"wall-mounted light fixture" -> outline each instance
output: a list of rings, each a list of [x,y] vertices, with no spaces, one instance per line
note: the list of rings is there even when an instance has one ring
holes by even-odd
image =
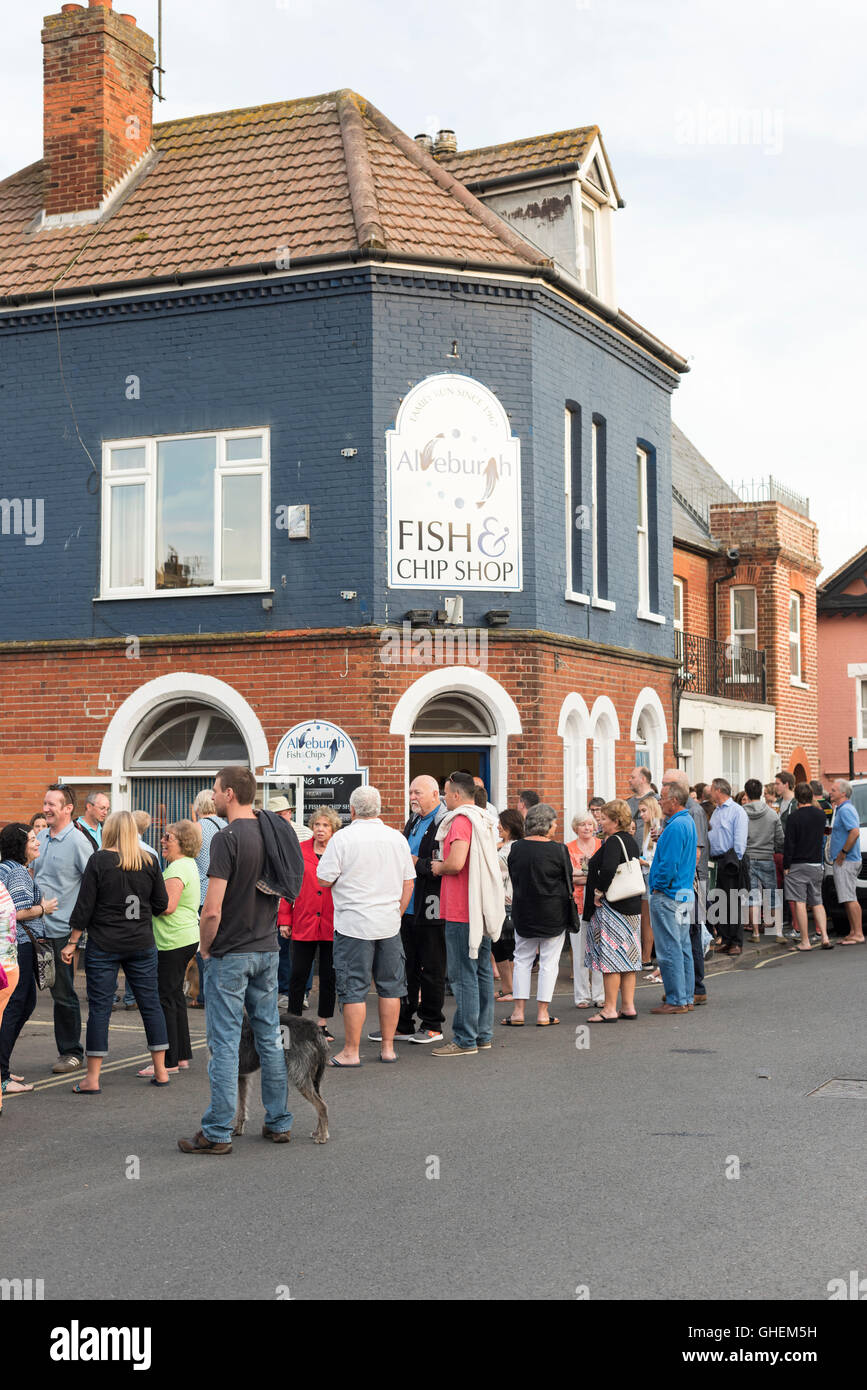
[[[460,355],[458,349],[458,340],[452,340],[451,347],[451,351],[446,354],[446,357],[455,360],[459,359]]]
[[[430,626],[434,618],[434,614],[432,610],[422,610],[415,609],[406,611],[405,620],[414,626]]]
[[[510,610],[490,610],[485,613],[485,620],[489,626],[504,626],[508,625],[510,618]]]

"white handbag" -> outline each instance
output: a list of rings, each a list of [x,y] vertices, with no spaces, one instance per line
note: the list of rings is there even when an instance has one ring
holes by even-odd
[[[622,839],[617,836],[624,858],[617,868],[613,879],[605,895],[608,902],[614,903],[625,899],[644,896],[646,888],[639,858],[628,858]]]

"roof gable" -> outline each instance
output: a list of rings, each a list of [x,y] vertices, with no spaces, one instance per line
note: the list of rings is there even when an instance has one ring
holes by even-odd
[[[867,546],[865,546],[820,584],[818,602],[820,606],[852,606],[860,608],[867,606]],[[827,603],[836,599],[836,604]]]

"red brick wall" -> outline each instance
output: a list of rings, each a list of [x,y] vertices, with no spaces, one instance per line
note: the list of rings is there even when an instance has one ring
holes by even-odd
[[[105,779],[98,763],[100,746],[111,715],[140,685],[176,670],[217,677],[236,689],[252,706],[263,726],[272,755],[282,734],[296,723],[317,716],[337,723],[349,733],[383,796],[384,814],[396,824],[405,807],[404,740],[387,732],[399,696],[430,667],[384,665],[378,631],[355,629],[331,634],[289,633],[197,641],[142,641],[139,658],[127,660],[123,642],[68,648],[5,649],[1,656],[5,696],[0,713],[0,746],[4,747],[3,782],[0,791],[0,821],[30,817],[41,805],[44,787],[61,776]],[[580,692],[590,709],[598,695],[608,695],[617,710],[621,733],[616,762],[618,790],[627,795],[627,774],[634,764],[634,749],[628,738],[637,693],[647,685],[658,692],[671,735],[671,668],[625,654],[621,657],[568,641],[513,634],[489,639],[487,674],[504,685],[520,712],[523,734],[508,744],[508,789],[512,805],[521,786],[531,786],[559,809],[563,806],[563,743],[556,733],[562,702],[570,691]],[[666,763],[671,761],[670,742],[665,749]]]
[[[738,547],[742,556],[733,576],[729,578],[730,566],[723,555],[711,564],[711,579],[726,577],[719,587],[718,616],[720,639],[726,638],[730,629],[730,588],[739,585],[753,585],[757,591],[758,647],[766,650],[768,701],[776,708],[776,745],[784,767],[793,770],[798,761],[804,765],[808,778],[818,774],[818,678],[816,624],[816,579],[821,568],[818,556],[818,532],[816,524],[776,502],[754,504],[723,504],[711,506],[711,530],[725,548]],[[789,614],[790,594],[793,590],[801,595],[801,634],[802,678],[808,689],[790,684]]]
[[[819,752],[822,776],[827,777],[848,776],[848,738],[859,735],[856,720],[856,680],[847,673],[848,664],[867,663],[867,616],[852,614],[830,614],[820,616],[818,622],[819,684]],[[867,750],[855,750],[855,769],[857,774],[867,775]]]
[[[49,215],[96,209],[105,195],[150,147],[152,134],[152,95],[148,81],[154,61],[153,40],[137,29],[134,19],[111,11],[111,0],[106,0],[97,7],[47,17],[42,36],[44,48],[44,118],[45,210]]]
[[[711,609],[712,599],[709,595],[709,576],[710,566],[708,558],[675,547],[673,569],[674,576],[684,581],[684,630],[692,634],[709,638],[713,637]]]

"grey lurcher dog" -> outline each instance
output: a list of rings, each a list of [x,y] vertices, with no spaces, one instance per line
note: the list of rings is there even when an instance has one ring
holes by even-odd
[[[312,1135],[315,1142],[322,1144],[328,1141],[328,1110],[319,1090],[328,1056],[327,1044],[318,1026],[311,1020],[284,1013],[279,1016],[289,1080],[317,1111],[318,1121]],[[248,1117],[252,1077],[260,1067],[260,1060],[256,1051],[253,1031],[246,1013],[243,1022],[239,1050],[238,1105],[233,1131],[233,1135],[243,1135]]]

